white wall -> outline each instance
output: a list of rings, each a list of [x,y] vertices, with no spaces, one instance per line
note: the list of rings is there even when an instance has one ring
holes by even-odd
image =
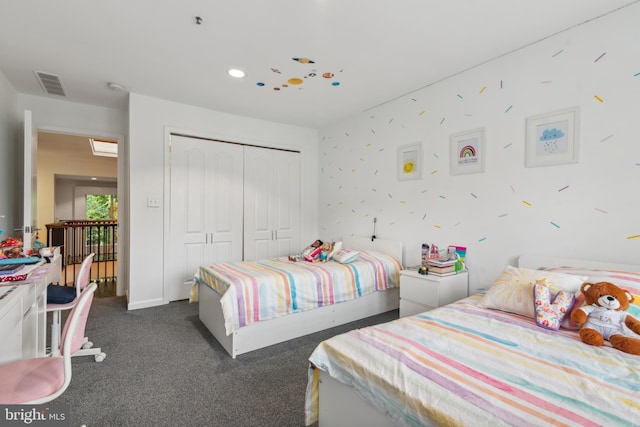
[[[21,185],[15,185],[16,182],[22,183],[22,169],[19,160],[22,156],[22,145],[19,138],[20,122],[17,115],[17,94],[4,75],[0,71],[0,202],[0,229],[6,230],[0,236],[0,241],[9,236],[14,236],[13,228],[20,227],[22,223],[20,216],[22,209],[16,202],[22,199],[21,192]]]
[[[418,264],[421,243],[467,246],[472,291],[489,286],[507,263],[513,263],[518,254],[536,252],[640,264],[640,222],[640,193],[635,188],[640,181],[640,3],[445,80],[320,131],[320,239],[336,239],[349,234],[370,235],[377,216],[377,237],[401,239],[405,245],[405,265]],[[580,156],[578,164],[525,168],[525,118],[574,106],[580,107]],[[487,129],[486,172],[452,177],[449,173],[449,135],[480,127]],[[397,147],[418,141],[422,142],[424,167],[421,181],[397,181]],[[416,61],[429,60],[416,53]]]
[[[168,135],[172,130],[191,135],[263,146],[301,150],[302,156],[302,191],[303,221],[302,242],[315,239],[317,232],[318,168],[317,144],[318,136],[316,130],[252,119],[213,111],[131,93],[129,109],[129,167],[130,203],[129,207],[130,223],[130,273],[129,308],[133,309],[162,304],[168,302],[164,289],[162,262],[163,258],[164,232],[168,223],[166,216],[169,202],[166,197],[165,168],[167,164]],[[146,208],[147,196],[158,197],[161,201],[162,209]]]

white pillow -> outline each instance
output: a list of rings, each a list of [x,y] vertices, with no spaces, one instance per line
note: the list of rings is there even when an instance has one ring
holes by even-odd
[[[331,260],[338,251],[342,249],[342,241],[337,241],[333,243],[333,245],[332,249],[328,255],[327,259],[330,260]]]
[[[346,264],[354,261],[359,257],[359,252],[357,251],[346,249],[339,249],[334,255],[332,259],[340,263]]]
[[[539,270],[525,269],[508,266],[496,280],[493,285],[487,292],[479,305],[481,307],[500,310],[513,313],[527,317],[534,318],[535,312],[534,307],[533,288],[536,283],[548,285],[554,295],[561,290],[574,293],[579,291],[581,285],[587,280],[586,276],[575,275]]]

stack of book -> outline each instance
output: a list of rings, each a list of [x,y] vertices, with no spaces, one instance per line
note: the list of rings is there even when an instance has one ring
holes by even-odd
[[[447,276],[456,274],[455,267],[456,259],[439,258],[437,259],[428,259],[427,262],[428,275],[441,276]]]

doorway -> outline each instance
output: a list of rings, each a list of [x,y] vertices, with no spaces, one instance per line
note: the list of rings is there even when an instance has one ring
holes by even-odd
[[[92,135],[82,135],[38,130],[37,164],[37,223],[40,228],[39,239],[46,244],[49,225],[57,226],[65,221],[87,220],[86,194],[105,194],[117,199],[118,189],[118,155],[97,155],[92,148],[91,139],[106,139]],[[100,280],[100,271],[114,271],[113,259],[104,260],[111,263],[111,268],[100,268],[100,260],[94,260],[96,274],[94,278],[101,285],[105,288],[95,294],[101,296],[124,295],[124,289],[118,289],[111,273],[109,280]],[[65,248],[63,263],[65,267],[63,274],[65,284],[73,281],[76,269],[80,267],[74,261],[79,258],[71,254],[69,249]],[[117,146],[118,138],[106,138]]]

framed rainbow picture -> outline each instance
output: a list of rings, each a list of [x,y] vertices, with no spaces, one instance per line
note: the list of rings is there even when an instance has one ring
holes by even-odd
[[[485,162],[484,148],[485,144],[485,128],[479,128],[473,130],[457,133],[450,136],[450,171],[451,175],[455,175],[484,172]]]

